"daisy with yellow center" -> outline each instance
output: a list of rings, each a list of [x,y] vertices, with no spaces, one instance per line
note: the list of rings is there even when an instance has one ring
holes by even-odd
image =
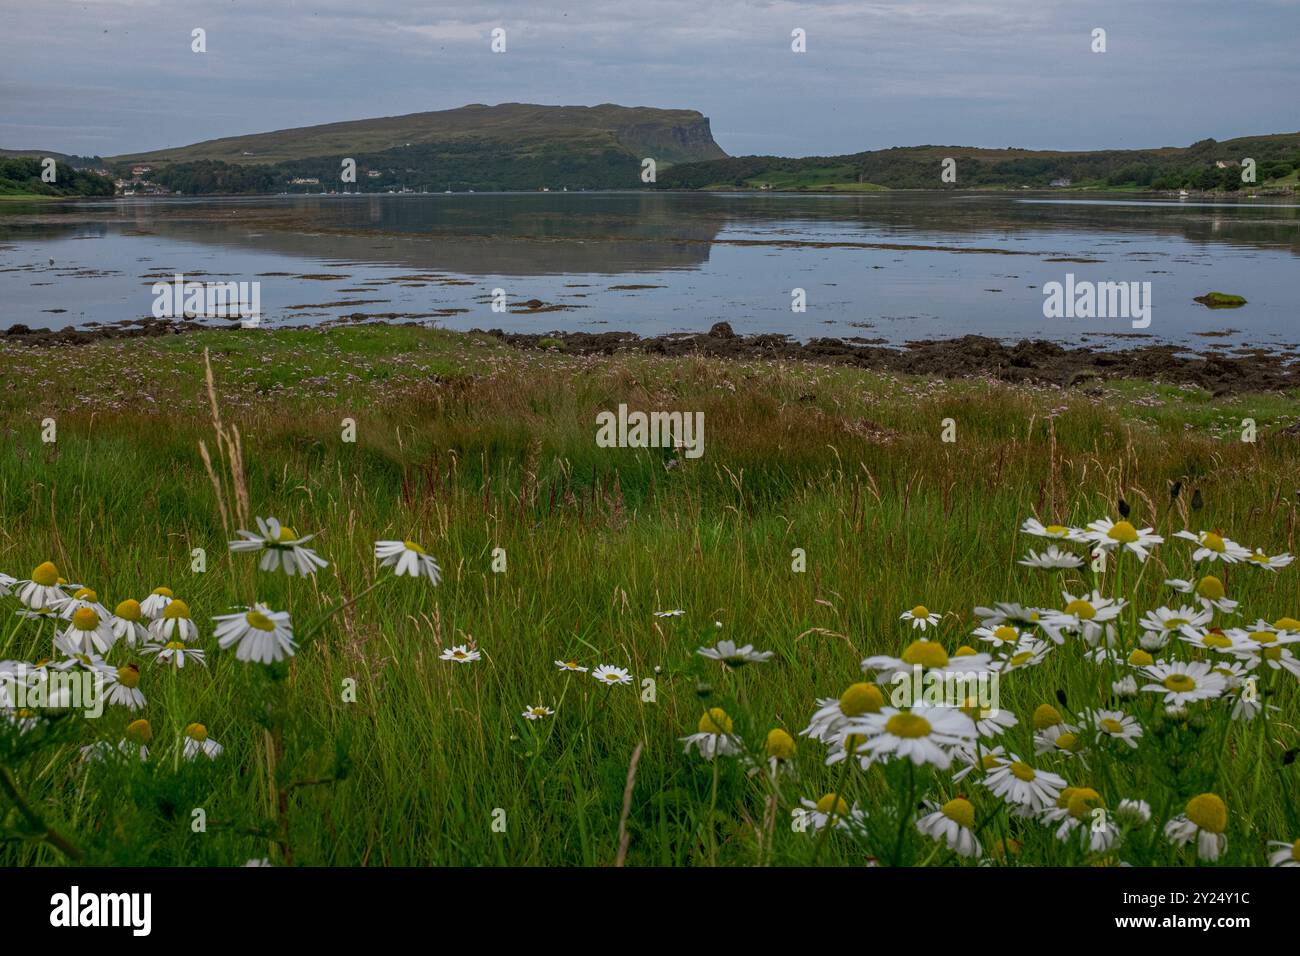
[[[124,642],[127,647],[133,647],[148,640],[148,631],[143,622],[144,614],[140,602],[129,599],[119,603],[114,610],[111,621],[112,630],[116,639]]]
[[[995,626],[983,626],[975,629],[972,634],[982,641],[992,644],[995,651],[1013,649],[1020,641],[1023,632],[1018,628],[1006,622]]]
[[[149,653],[155,654],[155,663],[171,665],[177,669],[181,669],[190,661],[206,667],[205,659],[206,655],[204,650],[190,646],[179,640],[172,640],[164,644],[152,643],[144,645],[143,650]]]
[[[1017,815],[1024,816],[1035,814],[1053,805],[1066,785],[1065,780],[1057,774],[1037,769],[1022,760],[1015,754],[1008,754],[1005,762],[994,768],[985,776],[983,783],[993,794],[1008,803]]]
[[[818,709],[813,715],[808,726],[799,734],[832,745],[840,738],[849,719],[870,713],[878,713],[885,704],[884,693],[875,685],[859,681],[849,686],[839,698],[824,698],[817,701]]]
[[[521,716],[530,721],[540,720],[556,713],[553,709],[544,705],[527,706]]]
[[[845,733],[862,735],[865,739],[859,751],[878,763],[894,759],[909,760],[916,766],[928,764],[944,770],[952,764],[954,748],[973,744],[977,734],[974,722],[957,708],[928,706],[917,701],[908,711],[885,706],[877,713],[868,713],[848,720]]]
[[[103,690],[108,704],[122,706],[132,711],[138,710],[144,707],[146,703],[145,695],[139,690],[140,672],[136,664],[126,664],[116,668],[106,668],[103,680]]]
[[[89,606],[84,606],[77,609],[71,616],[68,626],[56,642],[57,649],[70,656],[78,654],[97,655],[101,656],[107,653],[117,640],[108,619]]]
[[[801,798],[802,811],[796,809],[795,814],[802,813],[803,817],[812,824],[811,832],[817,832],[830,825],[838,829],[854,831],[861,831],[864,825],[865,814],[855,806],[851,807],[844,798],[834,793],[827,793],[815,801],[808,798]]]
[[[466,643],[445,648],[440,656],[441,660],[464,664],[472,663],[481,659],[481,652],[476,648],[472,648]]]
[[[1276,572],[1290,565],[1294,560],[1294,556],[1288,553],[1284,553],[1273,556],[1268,555],[1260,549],[1256,549],[1246,559],[1252,566],[1271,571]]]
[[[219,648],[223,650],[235,646],[237,660],[269,664],[294,656],[296,649],[289,612],[276,612],[264,603],[256,603],[250,608],[214,618],[217,625],[215,633]]]
[[[183,755],[186,760],[193,760],[200,756],[215,760],[225,749],[217,741],[210,737],[206,727],[200,723],[191,723],[185,728],[183,736]]]
[[[184,600],[174,599],[163,610],[160,617],[149,624],[149,633],[152,643],[163,644],[175,640],[190,642],[196,641],[199,635],[197,626],[192,619],[190,608]]]
[[[1198,661],[1187,662],[1178,661],[1157,663],[1143,669],[1150,682],[1140,687],[1143,691],[1163,694],[1166,706],[1183,707],[1189,703],[1216,698],[1223,694],[1227,687],[1224,677],[1214,671],[1210,663]]]
[[[573,673],[586,673],[588,668],[580,665],[574,660],[563,661],[561,660],[554,661],[555,666],[561,670]]]
[[[627,669],[611,665],[598,665],[591,673],[592,678],[607,686],[624,685],[631,683],[632,677]]]
[[[1164,832],[1168,839],[1177,846],[1184,846],[1195,839],[1198,859],[1216,861],[1226,848],[1227,841],[1225,833],[1228,821],[1228,812],[1223,800],[1217,794],[1203,793],[1189,800],[1182,814],[1173,818],[1165,825]]]
[[[67,600],[67,596],[59,586],[61,580],[57,566],[53,562],[46,561],[34,568],[28,581],[17,582],[19,600],[28,608],[34,611],[42,611],[46,609],[58,609]]]
[[[1047,538],[1056,541],[1083,541],[1083,530],[1059,524],[1045,525],[1035,518],[1028,518],[1022,524],[1020,529],[1021,533]]]
[[[153,621],[159,619],[167,605],[174,599],[174,593],[169,587],[161,586],[156,588],[139,604],[141,613],[146,620]]]
[[[1105,551],[1116,550],[1128,550],[1144,562],[1150,554],[1150,548],[1163,542],[1163,537],[1154,533],[1154,529],[1150,527],[1139,529],[1125,519],[1115,522],[1108,518],[1090,522],[1082,539]]]
[[[287,576],[308,576],[329,564],[305,544],[313,539],[313,535],[300,536],[291,528],[281,525],[275,517],[264,519],[259,516],[256,520],[258,532],[239,529],[240,540],[229,542],[230,551],[238,553],[263,553],[259,565],[262,571],[274,572],[282,569]]]
[[[1082,566],[1084,562],[1080,556],[1070,552],[1062,550],[1055,545],[1051,545],[1039,553],[1031,549],[1025,557],[1020,559],[1017,563],[1023,566],[1044,570],[1074,569]]]
[[[1097,791],[1089,787],[1072,787],[1063,792],[1057,803],[1058,808],[1052,815],[1060,821],[1055,835],[1058,840],[1065,842],[1076,836],[1085,851],[1096,853],[1107,852],[1119,838],[1119,829],[1105,810],[1105,802]],[[1045,821],[1048,814],[1044,814]]]
[[[918,605],[900,614],[900,620],[910,621],[914,630],[918,628],[924,631],[927,627],[939,625],[942,616],[932,612],[923,605]]]
[[[1064,634],[1068,633],[1080,635],[1091,646],[1095,645],[1103,634],[1113,633],[1113,624],[1128,603],[1123,599],[1117,600],[1103,597],[1096,589],[1089,594],[1075,596],[1066,591],[1062,591],[1063,609],[1046,611],[1043,621],[1043,631],[1058,645],[1064,643]]]
[[[1146,613],[1139,623],[1144,632],[1142,646],[1150,651],[1164,647],[1172,635],[1196,633],[1210,626],[1213,618],[1213,612],[1203,608],[1199,609],[1184,605],[1175,609],[1160,607]]]
[[[696,733],[680,738],[684,746],[683,752],[689,754],[694,748],[704,760],[710,761],[719,756],[734,756],[740,754],[743,749],[741,739],[733,734],[733,720],[722,708],[715,707],[706,711],[699,720]]]
[[[976,696],[969,696],[959,708],[975,725],[978,736],[982,738],[992,738],[1017,725],[1019,719],[1009,710],[1001,709],[995,706],[988,706]]]
[[[919,818],[915,824],[919,832],[931,839],[945,843],[948,848],[960,856],[975,857],[981,853],[981,845],[974,833],[976,816],[974,807],[966,798],[958,797],[942,804],[927,800],[926,805],[931,812]]]
[[[1269,841],[1269,846],[1278,848],[1269,855],[1269,866],[1274,867],[1300,867],[1300,839],[1290,843],[1283,841]]]
[[[441,572],[436,560],[419,544],[410,540],[401,541],[379,541],[375,543],[374,553],[381,567],[392,567],[395,576],[425,577],[435,586],[440,582]]]
[[[1094,730],[1099,739],[1118,741],[1123,743],[1131,749],[1136,749],[1138,745],[1137,741],[1142,737],[1144,732],[1137,719],[1118,710],[1097,709],[1084,711],[1080,716],[1083,723]]]
[[[796,745],[794,740],[788,732],[781,728],[774,728],[768,732],[765,740],[764,749],[769,760],[778,761],[793,761],[796,755]]]
[[[1234,613],[1239,605],[1237,601],[1227,598],[1225,588],[1220,578],[1208,574],[1196,582],[1180,579],[1168,579],[1163,583],[1181,593],[1192,594],[1204,609],[1215,609],[1224,614]]]
[[[968,653],[952,661],[942,644],[922,638],[909,644],[899,657],[884,655],[874,655],[863,660],[860,666],[865,673],[875,672],[877,684],[890,684],[900,674],[911,675],[917,670],[927,675],[933,674],[936,678],[950,674],[964,677],[993,670],[991,655],[983,653]]]
[[[127,726],[124,739],[119,742],[119,751],[127,756],[137,756],[141,762],[146,762],[149,755],[148,744],[153,740],[153,733],[148,721],[144,719],[139,719],[132,722]]]
[[[1037,638],[1027,637],[992,663],[992,668],[1002,674],[1040,665],[1053,650],[1055,645]]]
[[[1193,532],[1188,529],[1174,533],[1176,537],[1196,542],[1198,546],[1191,556],[1194,562],[1207,561],[1217,561],[1230,564],[1248,560],[1250,556],[1249,550],[1244,547],[1214,531]]]

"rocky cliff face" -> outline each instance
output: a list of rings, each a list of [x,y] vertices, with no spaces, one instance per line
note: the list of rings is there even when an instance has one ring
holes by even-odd
[[[654,157],[658,163],[677,163],[726,158],[726,154],[713,139],[708,118],[692,111],[692,117],[662,122],[643,123],[617,128],[615,133],[620,143],[640,157]]]

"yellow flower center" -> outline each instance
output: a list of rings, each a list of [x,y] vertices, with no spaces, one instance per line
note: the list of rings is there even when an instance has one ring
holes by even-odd
[[[292,528],[285,526],[281,526],[277,542],[282,543],[297,540],[298,536]]]
[[[698,724],[698,733],[718,735],[731,734],[733,727],[732,718],[721,708],[710,708],[701,718]]]
[[[1217,553],[1223,553],[1225,550],[1225,543],[1223,539],[1219,534],[1212,532],[1208,532],[1203,534],[1201,542],[1202,546]]]
[[[1227,827],[1227,809],[1222,799],[1213,793],[1203,793],[1191,799],[1186,805],[1185,814],[1200,829],[1217,834],[1222,833]]]
[[[245,619],[249,626],[261,631],[270,632],[275,630],[275,624],[267,615],[259,611],[254,610],[249,612],[245,615]]]
[[[996,628],[993,633],[993,637],[998,641],[1003,643],[1014,642],[1018,639],[1019,635],[1017,630],[1013,627],[1004,624]]]
[[[1260,551],[1256,551],[1249,556],[1249,560],[1258,563],[1265,564],[1271,560],[1268,555]]]
[[[1062,723],[1062,717],[1059,711],[1051,705],[1041,704],[1035,710],[1032,717],[1034,728],[1040,730]]]
[[[205,726],[200,723],[191,723],[185,729],[185,735],[194,741],[202,743],[207,740],[208,734]]]
[[[1300,631],[1300,620],[1290,617],[1283,617],[1272,623],[1272,625],[1280,630],[1295,631]]]
[[[765,750],[768,756],[781,760],[791,760],[795,758],[796,748],[795,742],[789,733],[780,728],[773,728],[767,735],[765,742]]]
[[[910,614],[915,619],[928,619],[930,612],[924,605],[917,605],[911,609]]]
[[[1100,725],[1101,729],[1110,734],[1121,734],[1124,729],[1122,722],[1111,718],[1106,718],[1100,721]]]
[[[427,552],[418,544],[410,540],[405,540],[403,543],[405,548],[420,555],[425,555]]]
[[[1083,620],[1090,620],[1096,616],[1096,610],[1092,604],[1085,600],[1081,599],[1076,599],[1069,602],[1064,609],[1064,613],[1077,617]]]
[[[1291,858],[1296,861],[1300,861],[1300,838],[1293,843],[1291,854]]]
[[[1076,734],[1070,732],[1066,732],[1058,736],[1055,743],[1059,749],[1072,753],[1077,752],[1080,747],[1080,743]]]
[[[1050,535],[1056,537],[1063,537],[1067,535],[1069,530],[1068,527],[1058,524],[1054,524],[1045,527],[1045,532]]]
[[[1188,675],[1184,673],[1171,673],[1164,679],[1163,684],[1168,690],[1178,693],[1184,693],[1189,692],[1195,689],[1196,685],[1195,681]]]
[[[901,659],[909,665],[920,665],[924,668],[943,668],[949,664],[949,658],[946,652],[938,643],[930,641],[915,641],[904,650]]]
[[[816,809],[822,813],[829,814],[833,811],[838,816],[847,816],[849,813],[849,806],[843,798],[833,793],[828,793],[818,800],[816,804]]]
[[[1032,659],[1034,655],[1032,651],[1025,651],[1012,656],[1008,662],[1013,666],[1022,666]]]
[[[152,739],[152,730],[147,720],[139,719],[130,723],[126,729],[126,737],[137,744],[148,744]]]
[[[35,583],[44,587],[50,587],[55,585],[59,579],[59,573],[56,565],[51,562],[47,561],[38,566],[33,570],[31,579]]]
[[[1256,631],[1250,633],[1249,637],[1257,643],[1271,643],[1277,641],[1277,634],[1269,631]]]
[[[114,612],[116,616],[124,620],[131,621],[137,621],[141,619],[142,615],[141,607],[139,602],[133,599],[127,599],[118,604]]]
[[[1262,656],[1265,660],[1278,661],[1282,659],[1284,648],[1280,646],[1265,648],[1262,652]]]
[[[1002,758],[995,754],[990,753],[984,755],[980,762],[981,768],[986,771],[992,770],[1001,765]]]
[[[1166,619],[1164,626],[1166,630],[1173,630],[1185,625],[1190,624],[1190,620],[1178,617]]]
[[[1070,797],[1076,792],[1078,788],[1066,786],[1061,792],[1056,801],[1056,807],[1059,809],[1068,809]]]
[[[174,651],[183,650],[186,645],[180,641],[170,641],[165,645],[165,649]]]
[[[170,598],[174,596],[173,592],[170,588],[164,587],[157,587],[150,593]]]
[[[168,620],[187,619],[190,617],[190,610],[186,602],[180,599],[176,599],[169,603],[163,612],[163,618]]]
[[[973,656],[977,654],[977,651],[973,648],[967,645],[961,645],[954,653],[953,657],[958,657]]]
[[[893,715],[887,720],[885,730],[899,738],[918,738],[930,735],[932,727],[928,720],[916,714],[906,712]]]
[[[1076,789],[1069,799],[1067,806],[1070,815],[1077,820],[1085,819],[1090,816],[1093,809],[1104,806],[1104,801],[1095,789],[1084,787]]]
[[[83,587],[77,590],[73,596],[74,600],[82,600],[90,602],[98,601],[96,592],[89,588]]]
[[[1223,634],[1215,631],[1209,631],[1202,639],[1203,644],[1207,646],[1221,648],[1232,646],[1232,641]]]
[[[1201,597],[1210,601],[1222,600],[1226,593],[1223,585],[1220,579],[1214,576],[1206,576],[1197,584],[1196,593]]]
[[[852,717],[867,713],[878,713],[883,705],[884,701],[883,695],[879,688],[872,684],[859,682],[849,686],[842,695],[839,702],[840,710],[845,716]]]
[[[1154,657],[1148,652],[1140,648],[1134,650],[1128,657],[1128,664],[1136,667],[1149,666],[1154,663]]]
[[[75,611],[72,616],[72,624],[76,629],[84,631],[95,631],[99,626],[100,622],[98,614],[92,608],[84,607]]]
[[[1036,777],[1036,771],[1029,765],[1021,761],[1016,761],[1010,764],[1010,771],[1017,779],[1027,782],[1034,780]]]
[[[941,811],[945,816],[967,829],[973,828],[975,821],[975,811],[973,806],[968,800],[958,797],[948,802],[941,807]]]
[[[138,667],[132,664],[128,664],[121,667],[117,668],[116,674],[117,682],[121,685],[130,689],[138,688],[140,676]]]
[[[1107,536],[1118,543],[1124,544],[1128,544],[1136,542],[1139,536],[1134,526],[1127,521],[1122,520],[1114,524],[1107,532]]]

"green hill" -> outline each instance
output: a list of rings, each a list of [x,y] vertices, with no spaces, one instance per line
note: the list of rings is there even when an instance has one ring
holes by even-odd
[[[1300,132],[1247,137],[1221,142],[1209,139],[1187,146],[1143,150],[1053,151],[942,146],[899,147],[839,156],[796,158],[745,156],[679,164],[658,177],[658,187],[683,189],[764,188],[787,190],[838,191],[883,188],[981,188],[1046,187],[1066,179],[1075,187],[1228,190],[1242,188],[1240,161],[1247,157],[1257,161],[1256,184],[1293,185],[1300,162]],[[944,159],[956,160],[956,183],[945,183],[939,178]]]
[[[113,196],[114,186],[112,179],[73,166],[57,158],[61,154],[48,153],[38,154],[33,151],[0,151],[0,199],[31,198],[54,198],[104,196]],[[55,158],[55,183],[42,181],[43,159],[46,155]]]
[[[186,193],[347,190],[454,189],[617,188],[638,186],[641,160],[652,156],[662,169],[674,163],[721,158],[727,156],[713,140],[708,119],[696,111],[625,107],[609,104],[592,107],[504,104],[495,106],[472,105],[456,109],[336,123],[212,140],[181,147],[109,157],[107,162],[120,171],[138,163],[152,165],[152,180]],[[343,158],[357,161],[357,183],[344,185],[339,178]]]

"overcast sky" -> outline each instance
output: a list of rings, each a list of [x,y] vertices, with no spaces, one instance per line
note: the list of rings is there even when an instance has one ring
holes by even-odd
[[[0,0],[0,146],[105,155],[180,145],[221,136],[480,103],[618,104],[698,109],[711,119],[715,140],[731,154],[817,155],[920,144],[1076,149],[1149,147],[1300,129],[1300,0],[954,0],[878,0],[874,2],[743,2],[739,0],[578,0],[565,4],[463,0],[87,0]],[[507,53],[490,52],[492,28],[506,29]],[[191,53],[191,30],[206,29],[207,53]],[[806,30],[807,53],[791,52],[791,30]],[[1093,28],[1106,30],[1107,53],[1091,52]]]

